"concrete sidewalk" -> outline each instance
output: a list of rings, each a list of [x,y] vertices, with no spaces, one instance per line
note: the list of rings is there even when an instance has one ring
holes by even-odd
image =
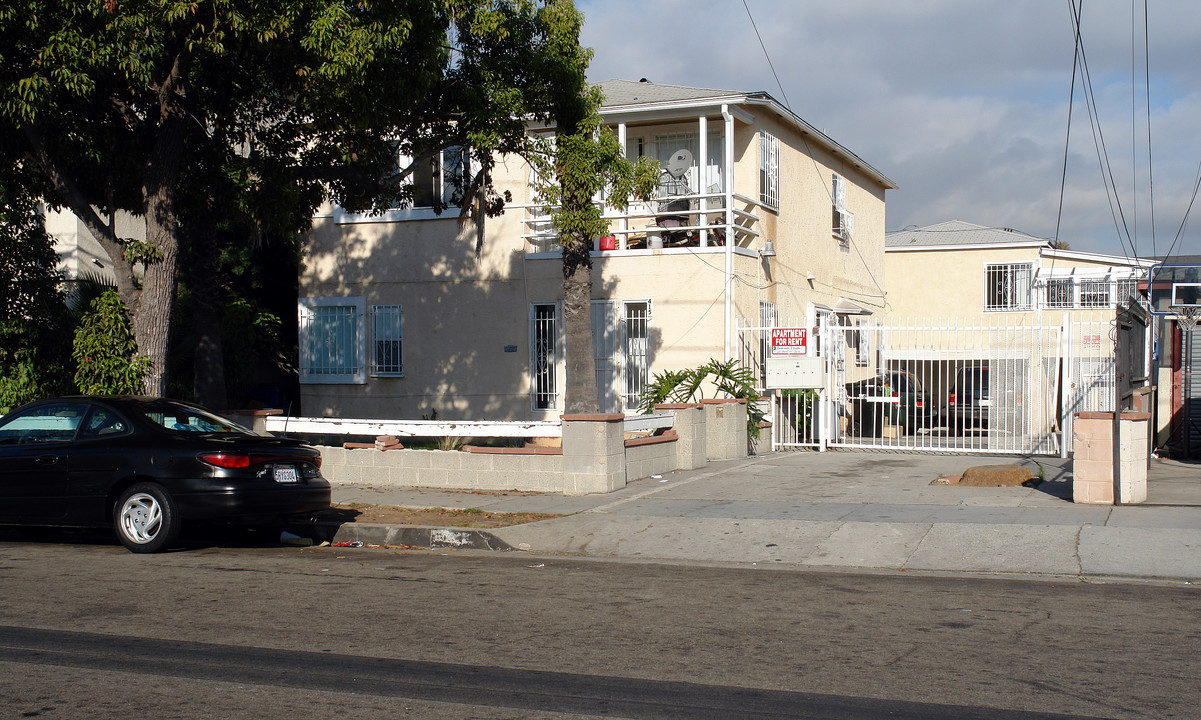
[[[773,453],[738,461],[711,462],[704,468],[638,481],[614,493],[578,497],[518,492],[499,494],[342,485],[334,487],[334,502],[421,507],[474,508],[495,512],[523,511],[567,514],[562,518],[486,531],[454,529],[415,530],[344,524],[336,539],[446,547],[518,548],[536,553],[691,562],[968,573],[1201,581],[1201,467],[1167,460],[1152,460],[1148,504],[1116,507],[1072,504],[1070,462],[1062,459],[854,451]],[[1023,464],[1046,479],[1036,488],[979,488],[930,484],[941,475],[958,475],[973,465]]]

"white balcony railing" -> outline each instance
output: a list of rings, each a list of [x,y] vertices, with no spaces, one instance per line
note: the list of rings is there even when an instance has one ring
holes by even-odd
[[[732,238],[736,247],[760,249],[764,241],[760,208],[765,206],[751,198],[735,193],[728,223],[725,203],[728,196],[723,193],[709,193],[662,198],[645,202],[632,203],[625,213],[607,206],[602,210],[609,223],[609,235],[598,239],[592,250],[603,252],[622,252],[652,249],[672,249],[723,248],[727,238]],[[552,221],[552,208],[541,205],[524,206],[523,234],[527,253],[550,253],[559,251],[558,235]]]

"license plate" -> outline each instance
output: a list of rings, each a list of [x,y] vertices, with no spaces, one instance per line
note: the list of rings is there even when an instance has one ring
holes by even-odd
[[[988,407],[991,405],[991,401],[988,399],[981,399],[979,402],[979,406],[982,407]]]
[[[273,476],[275,481],[281,483],[297,483],[299,478],[296,467],[288,465],[274,466]]]

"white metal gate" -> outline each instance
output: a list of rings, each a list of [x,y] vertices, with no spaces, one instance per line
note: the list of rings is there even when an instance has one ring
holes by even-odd
[[[846,316],[820,318],[810,351],[825,359],[826,385],[819,391],[771,391],[773,449],[823,446],[960,452],[1030,454],[1060,453],[1060,380],[1064,345],[1063,328],[999,322],[972,326],[959,321],[882,321]],[[758,372],[770,350],[764,340],[770,334],[769,325],[741,327],[743,363]],[[781,321],[778,326],[805,327]]]

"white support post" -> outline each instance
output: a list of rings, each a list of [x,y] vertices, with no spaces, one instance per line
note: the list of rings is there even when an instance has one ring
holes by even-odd
[[[698,154],[699,158],[698,181],[698,193],[703,195],[707,192],[706,181],[708,158],[707,118],[704,114],[698,118],[699,132],[699,143]],[[706,211],[708,207],[708,197],[701,197],[699,205],[699,225],[703,226],[708,224]],[[699,232],[699,244],[702,248],[708,245],[708,231],[702,228]]]
[[[627,249],[628,232],[628,221],[629,213],[628,208],[619,221],[619,228],[621,231],[618,238],[618,247],[623,251]],[[622,122],[618,124],[618,140],[624,157],[627,152],[627,128],[626,123]]]
[[[1064,313],[1061,335],[1062,339],[1061,358],[1061,364],[1062,370],[1060,384],[1061,389],[1060,394],[1069,401],[1060,403],[1060,410],[1059,425],[1061,430],[1060,445],[1060,455],[1062,459],[1067,459],[1069,446],[1074,444],[1074,431],[1070,405],[1074,397],[1074,387],[1072,373],[1072,360],[1071,353],[1072,341],[1071,332],[1072,324],[1068,318],[1068,313]]]

